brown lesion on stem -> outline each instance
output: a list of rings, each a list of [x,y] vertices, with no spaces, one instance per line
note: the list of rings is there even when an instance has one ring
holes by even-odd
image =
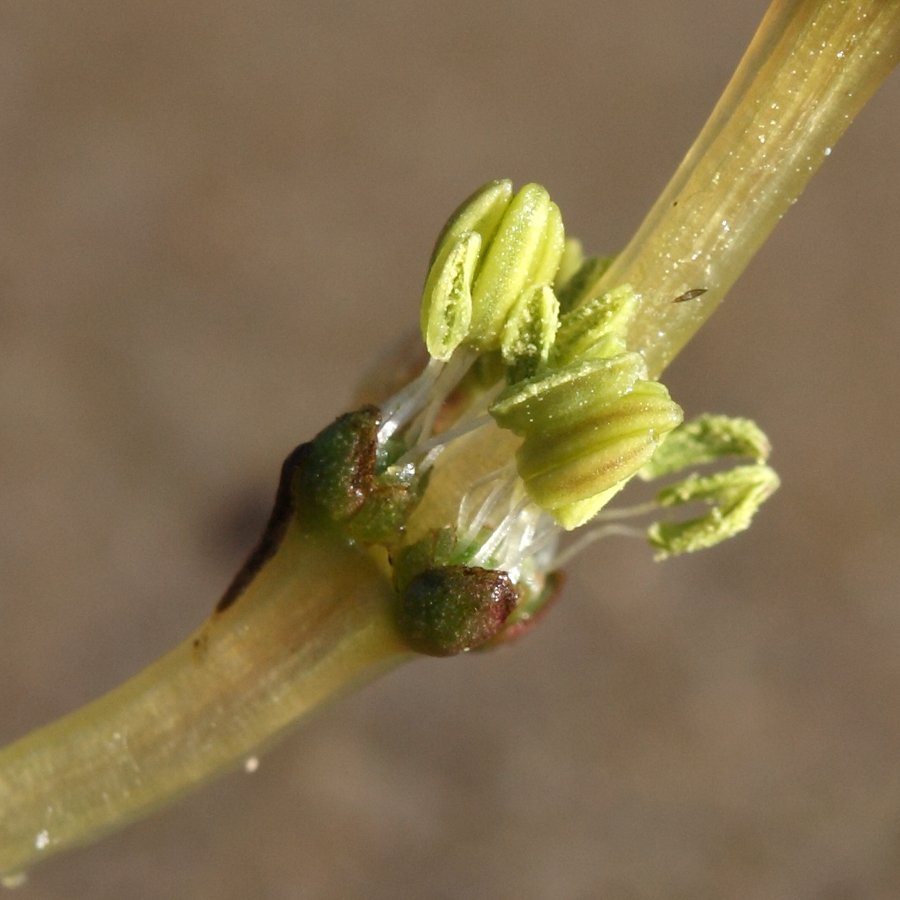
[[[215,614],[222,614],[237,601],[262,568],[278,551],[292,522],[299,524],[302,529],[331,531],[348,542],[364,545],[386,544],[404,533],[407,518],[420,499],[424,479],[412,478],[404,480],[388,473],[385,461],[379,459],[378,429],[381,423],[381,411],[376,406],[365,406],[358,410],[342,415],[320,432],[313,441],[298,446],[283,463],[272,513],[257,545],[234,578],[216,607]]]
[[[304,443],[295,448],[283,462],[273,508],[268,521],[257,544],[245,562],[234,577],[214,610],[214,614],[220,614],[227,610],[241,595],[265,563],[273,557],[284,538],[291,520],[296,511],[294,488],[295,477],[309,457],[311,450],[311,443]],[[201,639],[197,638],[194,642],[194,649],[202,652]]]

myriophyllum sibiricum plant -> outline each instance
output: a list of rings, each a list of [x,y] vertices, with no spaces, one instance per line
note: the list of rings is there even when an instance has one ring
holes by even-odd
[[[577,528],[590,538],[613,531],[642,532],[660,558],[708,547],[744,529],[777,484],[764,433],[749,420],[709,415],[683,421],[683,412],[659,379],[666,365],[704,321],[900,55],[900,0],[780,0],[773,4],[712,117],[630,245],[615,259],[582,256],[579,242],[565,237],[561,214],[543,187],[491,181],[462,204],[440,234],[426,275],[420,322],[428,359],[417,376],[392,396],[342,416],[285,460],[272,516],[261,541],[210,617],[186,642],[110,694],[0,751],[0,870],[11,884],[21,871],[56,851],[90,840],[160,805],[219,771],[235,766],[323,701],[401,662],[425,655],[444,656],[505,643],[531,625],[555,593],[563,533]],[[619,493],[634,479],[657,484],[652,501],[617,510]]]

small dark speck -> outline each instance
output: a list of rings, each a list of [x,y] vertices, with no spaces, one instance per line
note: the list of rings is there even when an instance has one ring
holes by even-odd
[[[192,640],[193,655],[196,662],[201,663],[205,656],[208,645],[208,632],[205,630]]]
[[[706,293],[708,288],[695,288],[687,291],[675,298],[672,302],[678,303],[688,301],[696,298]]]
[[[676,201],[673,201],[672,206],[675,207],[678,205],[678,200],[674,200]]]

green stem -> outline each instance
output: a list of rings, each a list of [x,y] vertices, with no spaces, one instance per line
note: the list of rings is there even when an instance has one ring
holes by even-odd
[[[369,559],[336,538],[305,532],[293,525],[275,553],[232,605],[214,615],[188,640],[114,691],[68,716],[29,735],[0,752],[0,873],[8,877],[57,851],[92,840],[166,802],[224,769],[232,768],[289,727],[313,707],[410,656],[394,632],[390,610],[392,595],[389,583]]]
[[[629,336],[629,345],[644,351],[651,373],[656,375],[669,363],[720,302],[778,221],[795,201],[841,135],[900,58],[900,0],[775,0],[708,122],[630,243],[594,287],[599,292],[627,282],[642,294],[642,304]],[[707,289],[703,297],[675,304],[672,299],[695,287]]]
[[[371,558],[337,537],[305,530],[294,520],[275,550],[232,604],[218,612],[185,643],[109,695],[0,751],[0,873],[10,876],[52,853],[90,840],[149,811],[259,749],[313,707],[410,656],[392,626],[390,583]],[[712,311],[774,225],[798,195],[831,146],[897,60],[900,49],[900,0],[776,0],[706,128],[632,242],[596,287],[603,289],[630,281],[644,296],[631,339],[644,352],[654,373],[662,369]],[[460,494],[456,481],[471,482],[471,459],[488,455],[467,442],[465,453],[435,477],[420,517],[435,510],[438,521],[450,521]],[[671,301],[687,289],[708,288],[704,297],[679,304]],[[509,459],[509,441],[488,449]]]

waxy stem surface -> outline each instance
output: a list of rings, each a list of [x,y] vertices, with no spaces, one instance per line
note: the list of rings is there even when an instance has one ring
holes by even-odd
[[[114,691],[70,715],[23,738],[0,752],[0,875],[9,876],[62,849],[87,841],[146,813],[219,772],[234,767],[319,704],[402,661],[410,653],[396,636],[390,609],[393,594],[385,577],[368,558],[338,538],[291,527],[274,555],[230,606],[216,613],[185,642]]]
[[[645,355],[651,375],[658,375],[711,314],[788,208],[793,204],[847,127],[900,58],[900,0],[777,0],[770,7],[739,66],[703,130],[631,241],[595,285],[598,292],[629,282],[641,295],[641,301],[627,344]],[[698,287],[707,289],[700,298],[673,304],[672,299]]]

